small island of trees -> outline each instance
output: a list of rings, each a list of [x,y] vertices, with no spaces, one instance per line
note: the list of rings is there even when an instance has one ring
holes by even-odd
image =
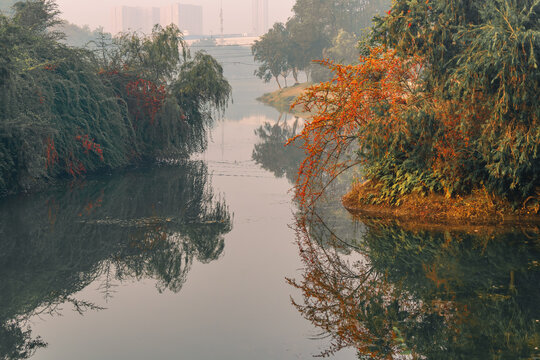
[[[359,28],[338,27],[348,22],[336,21],[321,28],[313,27],[313,36],[329,33],[334,35],[317,42],[321,48],[310,56],[304,52],[304,57],[329,70],[331,79],[317,83],[306,90],[294,106],[311,115],[300,135],[306,157],[300,168],[297,183],[297,198],[307,206],[324,191],[324,183],[351,168],[359,174],[353,189],[344,199],[344,203],[351,211],[372,216],[414,217],[439,221],[469,220],[473,222],[499,222],[503,220],[537,219],[540,208],[540,109],[538,105],[540,44],[540,3],[532,0],[492,0],[484,2],[427,0],[417,1],[397,0],[376,18],[368,34],[359,42]],[[264,63],[256,74],[266,80],[306,67],[292,65],[294,61],[274,53],[283,65],[271,67],[278,62],[263,56],[264,45],[279,34],[291,33],[294,23],[303,19],[298,13],[304,1],[299,0],[295,6],[295,15],[286,26],[277,23],[253,48],[255,59]],[[344,52],[332,48],[332,44],[348,43],[355,38],[356,61],[331,55]],[[363,1],[352,1],[339,7],[351,15],[355,7],[369,9]],[[326,13],[335,15],[313,19],[339,19],[335,11],[326,9]],[[291,56],[295,51],[285,51]]]

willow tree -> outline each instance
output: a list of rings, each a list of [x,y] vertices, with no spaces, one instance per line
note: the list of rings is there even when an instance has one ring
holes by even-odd
[[[151,35],[124,34],[108,45],[105,37],[97,41],[95,52],[65,46],[61,41],[63,35],[50,29],[60,23],[55,3],[49,0],[34,0],[16,3],[12,17],[0,16],[0,145],[0,193],[15,192],[32,188],[58,177],[78,177],[86,173],[117,168],[145,160],[171,155],[185,155],[205,148],[207,130],[216,115],[223,111],[229,100],[231,89],[224,77],[222,67],[211,56],[201,53],[190,58],[181,33],[176,27],[155,27]]]
[[[83,172],[128,165],[128,161],[125,157],[130,142],[129,125],[125,109],[117,100],[111,88],[102,82],[95,68],[92,54],[86,51],[67,47],[59,42],[61,34],[49,32],[49,27],[58,24],[56,7],[51,1],[36,1],[15,4],[12,18],[2,16],[0,20],[0,34],[3,50],[0,56],[1,89],[0,104],[2,116],[0,120],[0,192],[12,192],[31,188],[52,177],[63,176],[74,176]]]
[[[183,39],[182,34],[176,26],[172,25],[163,28],[157,25],[149,36],[133,33],[124,34],[113,40],[111,48],[105,50],[105,62],[102,74],[104,80],[109,81],[119,97],[125,100],[128,108],[137,146],[136,155],[145,158],[174,154],[187,154],[194,151],[201,151],[206,147],[207,131],[216,116],[226,108],[231,94],[231,87],[224,77],[222,66],[211,56],[203,52],[198,52],[191,56]]]

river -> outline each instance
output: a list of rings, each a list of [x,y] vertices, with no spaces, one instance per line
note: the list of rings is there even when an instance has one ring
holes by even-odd
[[[250,52],[248,48],[218,47],[208,51],[221,60],[233,90],[234,102],[213,128],[207,151],[185,160],[171,159],[151,168],[137,169],[60,185],[38,194],[14,196],[0,202],[0,358],[4,359],[231,359],[308,359],[325,352],[333,359],[356,359],[357,353],[346,345],[356,344],[362,358],[411,358],[447,359],[534,358],[540,355],[540,242],[534,229],[471,229],[464,231],[447,228],[425,230],[389,223],[355,221],[338,203],[349,182],[341,181],[313,215],[299,215],[290,190],[302,152],[281,145],[301,121],[257,102],[255,98],[275,88],[254,78]],[[286,280],[296,281],[296,288]]]
[[[214,48],[214,53],[224,64],[225,73],[232,85],[234,102],[213,129],[207,151],[188,160],[101,177],[91,177],[80,183],[62,185],[40,194],[15,196],[0,203],[1,229],[0,321],[16,325],[3,333],[4,348],[24,337],[27,347],[35,346],[34,359],[309,359],[324,348],[320,341],[312,340],[319,332],[294,309],[289,296],[299,295],[284,279],[298,275],[301,265],[292,228],[295,209],[291,202],[291,182],[264,169],[252,159],[255,144],[262,141],[254,131],[266,123],[275,124],[281,116],[278,112],[257,102],[256,97],[275,88],[252,76],[254,68],[248,48]],[[350,359],[354,352],[345,350],[336,359]],[[46,347],[32,342],[39,337]]]

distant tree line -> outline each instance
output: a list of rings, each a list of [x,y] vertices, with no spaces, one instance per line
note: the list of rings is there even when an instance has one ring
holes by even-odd
[[[56,30],[62,32],[65,36],[60,40],[64,43],[71,46],[84,47],[91,46],[100,36],[103,31],[101,27],[93,30],[87,25],[80,26],[66,21],[62,21],[53,27]],[[0,0],[0,12],[4,13],[4,15],[10,15],[13,10],[13,6],[18,0]]]
[[[174,25],[163,28],[156,26],[150,35],[145,36],[134,33],[127,33],[113,39],[100,32],[88,49],[66,46],[56,3],[50,0],[34,0],[15,3],[9,15],[0,14],[0,194],[12,193],[37,187],[56,178],[78,177],[90,172],[104,171],[172,154],[183,155],[204,149],[206,145],[206,132],[215,115],[226,107],[232,89],[224,77],[221,65],[212,57],[202,52],[190,55],[180,31]]]
[[[301,71],[305,72],[308,79],[311,75],[315,81],[320,81],[328,78],[329,72],[311,61],[326,58],[343,63],[354,63],[358,55],[357,45],[366,30],[370,27],[373,16],[386,10],[390,7],[390,0],[297,0],[293,8],[293,15],[285,24],[277,23],[252,46],[252,52],[256,61],[261,64],[254,74],[268,83],[273,77],[281,88],[280,78],[282,76],[287,86],[287,78],[291,75],[298,84],[298,75]]]

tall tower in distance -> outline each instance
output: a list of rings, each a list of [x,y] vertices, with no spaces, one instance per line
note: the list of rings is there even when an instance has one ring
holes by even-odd
[[[269,28],[268,11],[268,0],[252,0],[252,34],[256,36],[260,36],[267,32]]]
[[[220,2],[220,31],[222,39],[224,35],[224,24],[223,9],[222,2]]]

